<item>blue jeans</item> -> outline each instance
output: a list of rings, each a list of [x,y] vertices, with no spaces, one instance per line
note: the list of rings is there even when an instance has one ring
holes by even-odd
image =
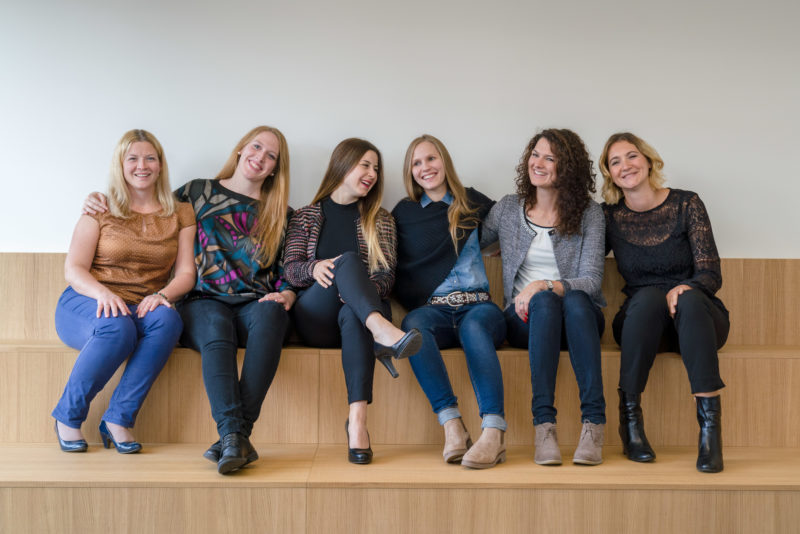
[[[79,428],[88,415],[90,403],[127,358],[128,362],[102,419],[128,428],[133,427],[139,410],[147,394],[174,348],[183,327],[179,314],[172,308],[160,306],[140,319],[135,314],[135,306],[129,306],[132,315],[96,318],[97,300],[81,295],[69,287],[62,294],[57,305],[55,318],[57,334],[65,344],[80,351],[61,398],[52,413],[54,418],[71,428]]]
[[[212,413],[220,437],[236,432],[250,437],[254,423],[260,414],[262,404],[278,368],[282,346],[290,322],[288,313],[281,304],[271,301],[259,302],[255,300],[243,303],[229,304],[213,298],[202,298],[185,302],[178,308],[186,326],[181,339],[182,344],[200,352],[203,378]],[[238,373],[237,358],[237,347],[245,347],[245,355],[240,378]]]
[[[426,305],[408,312],[402,323],[402,328],[407,331],[416,327],[423,335],[422,349],[415,355],[410,357],[409,361],[419,383],[429,400],[435,413],[439,414],[445,410],[457,406],[457,399],[453,392],[440,349],[461,346],[465,353],[468,370],[478,403],[481,417],[488,415],[499,416],[492,426],[505,430],[504,413],[504,399],[502,375],[496,350],[503,342],[506,330],[502,312],[495,304],[488,302],[465,305],[459,307]],[[447,411],[457,416],[459,412]]]
[[[593,304],[589,296],[581,290],[567,291],[563,298],[551,291],[539,291],[529,301],[529,323],[523,322],[515,312],[513,304],[505,310],[509,343],[516,347],[529,349],[529,355],[533,393],[532,408],[534,425],[556,422],[556,410],[554,406],[554,397],[557,371],[561,348],[567,348],[580,391],[582,420],[597,424],[605,424],[605,402],[603,392],[601,365],[600,336],[604,328],[604,318],[600,309]]]

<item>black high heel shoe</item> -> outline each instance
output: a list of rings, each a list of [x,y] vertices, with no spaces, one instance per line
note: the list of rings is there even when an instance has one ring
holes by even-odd
[[[105,421],[101,421],[99,428],[104,448],[109,449],[112,443],[119,454],[130,454],[139,452],[142,448],[141,444],[135,441],[123,442],[116,442],[108,428]]]
[[[399,376],[390,358],[399,359],[406,358],[415,354],[422,348],[422,335],[416,328],[412,328],[399,340],[394,344],[390,346],[382,345],[378,343],[374,343],[374,349],[376,358],[385,366],[393,378],[397,378]]]
[[[345,428],[347,437],[348,453],[348,459],[350,463],[359,464],[368,464],[372,462],[373,453],[371,446],[365,449],[357,448],[350,448],[349,443],[349,418],[345,424]]]
[[[62,439],[59,433],[57,425],[57,420],[54,425],[55,433],[56,433],[61,450],[65,452],[86,452],[88,448],[88,444],[84,439],[67,441]]]

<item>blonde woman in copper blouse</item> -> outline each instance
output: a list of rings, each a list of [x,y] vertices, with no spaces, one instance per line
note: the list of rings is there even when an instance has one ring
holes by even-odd
[[[119,453],[134,453],[142,449],[131,432],[141,405],[180,336],[183,322],[171,304],[193,288],[195,280],[193,253],[195,226],[194,214],[190,205],[176,201],[170,190],[167,166],[161,145],[150,132],[131,129],[118,143],[112,159],[109,190],[109,212],[97,215],[82,215],[76,226],[65,265],[65,277],[69,286],[60,297],[56,311],[56,329],[63,342],[80,351],[62,396],[52,414],[56,421],[56,431],[61,449],[66,452],[84,452],[87,445],[80,428],[88,413],[90,402],[127,358],[127,364],[100,424],[101,438],[106,449],[113,444]]]

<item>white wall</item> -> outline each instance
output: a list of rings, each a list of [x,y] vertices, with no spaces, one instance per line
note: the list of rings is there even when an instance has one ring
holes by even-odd
[[[407,142],[422,132],[432,133],[447,143],[463,181],[496,198],[511,191],[515,166],[528,139],[541,127],[569,127],[581,134],[595,158],[609,133],[630,129],[656,146],[665,160],[668,185],[698,191],[708,207],[722,257],[800,257],[798,201],[800,191],[797,125],[800,121],[799,10],[797,2],[770,0],[762,3],[716,0],[705,2],[571,2],[377,1],[260,2],[256,1],[190,2],[42,1],[0,0],[0,152],[4,200],[0,215],[0,251],[65,251],[85,193],[105,188],[111,152],[122,132],[138,126],[154,132],[165,147],[174,185],[216,173],[235,142],[251,127],[264,123],[279,127],[289,140],[292,160],[292,206],[299,207],[311,200],[335,144],[348,135],[366,137],[382,148],[388,172],[384,206],[390,209],[403,194],[400,173]]]

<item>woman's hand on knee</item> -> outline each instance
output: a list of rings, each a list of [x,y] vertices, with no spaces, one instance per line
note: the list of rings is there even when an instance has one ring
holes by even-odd
[[[681,295],[685,292],[693,289],[692,287],[685,284],[681,284],[676,286],[669,291],[666,296],[667,303],[669,311],[671,317],[674,317],[676,312],[678,299],[680,295]]]
[[[285,291],[269,293],[260,299],[259,298],[259,302],[273,301],[283,305],[284,309],[287,311],[292,307],[296,299],[296,295],[294,291],[288,290],[283,290]]]
[[[528,320],[528,313],[530,300],[535,294],[547,288],[545,282],[541,280],[536,280],[527,285],[514,299],[515,310],[516,314],[526,323]]]
[[[142,318],[149,312],[154,310],[159,306],[165,306],[171,308],[172,304],[165,298],[161,295],[156,293],[147,296],[137,305],[136,312],[138,318]]]
[[[323,288],[327,288],[331,286],[334,276],[334,262],[338,257],[337,258],[327,259],[319,261],[314,267],[312,272],[312,276]]]
[[[116,317],[120,315],[125,316],[129,315],[130,311],[123,299],[109,290],[105,290],[97,299],[97,308],[96,317],[101,317],[101,315],[107,318],[111,316]]]

